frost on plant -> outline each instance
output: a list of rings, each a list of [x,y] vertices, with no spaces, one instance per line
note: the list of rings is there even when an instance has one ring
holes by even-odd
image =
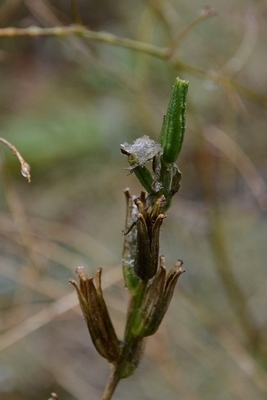
[[[129,163],[131,163],[131,167],[127,168],[131,171],[139,166],[142,167],[149,161],[150,161],[155,157],[163,154],[163,149],[160,144],[150,139],[147,135],[137,139],[131,144],[125,143],[121,145],[121,152],[129,156]]]

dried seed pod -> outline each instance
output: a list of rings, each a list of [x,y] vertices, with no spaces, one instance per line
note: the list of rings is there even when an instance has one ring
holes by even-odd
[[[165,219],[165,215],[163,214],[158,215],[156,221],[152,221],[149,214],[145,220],[143,213],[138,213],[137,216],[138,219],[136,223],[137,227],[137,239],[136,254],[134,268],[136,274],[140,279],[145,281],[150,279],[154,277],[157,271],[158,266],[159,248],[159,244],[160,228],[164,219]]]
[[[117,337],[102,293],[101,284],[101,275],[102,269],[98,269],[95,278],[95,283],[93,282],[93,278],[87,276],[82,267],[78,267],[76,271],[78,275],[80,285],[78,285],[74,279],[68,280],[76,289],[79,301],[90,335],[95,347],[99,354],[113,364],[117,362],[120,356],[120,345]]]
[[[144,216],[140,213],[138,213],[137,216],[138,219],[136,223],[137,229],[137,243],[135,260],[134,265],[134,270],[137,276],[142,280],[148,280],[154,276],[155,272],[151,270],[152,260],[150,245],[150,240],[148,228],[145,221]]]
[[[160,266],[156,275],[147,290],[143,301],[138,312],[132,331],[134,335],[143,338],[152,335],[157,331],[168,308],[173,295],[174,288],[180,275],[186,271],[182,267],[182,261],[178,260],[168,274],[166,272],[165,263],[165,259],[162,255],[160,258]]]

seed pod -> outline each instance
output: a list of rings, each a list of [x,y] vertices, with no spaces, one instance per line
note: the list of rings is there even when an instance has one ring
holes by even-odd
[[[148,230],[144,216],[140,213],[136,215],[138,219],[136,223],[137,229],[137,243],[135,261],[134,266],[134,270],[137,276],[142,280],[149,280],[154,276],[156,272],[152,266],[152,258],[150,244],[150,239]]]
[[[148,225],[151,225],[151,229],[148,228],[147,222],[144,217],[141,213],[137,213],[137,217],[138,219],[136,223],[137,229],[137,242],[135,262],[134,266],[134,270],[136,274],[140,279],[145,281],[153,278],[157,272],[159,252],[159,242],[160,228],[164,219],[165,219],[165,215],[163,214],[158,215],[157,220],[152,224],[150,220]]]
[[[143,337],[152,335],[157,331],[166,313],[173,295],[174,290],[178,279],[181,274],[186,271],[182,268],[183,261],[179,260],[176,262],[168,274],[166,272],[164,256],[160,256],[160,266],[156,276],[148,289],[142,305],[140,309],[140,317],[139,324],[136,324],[134,333],[138,336]]]
[[[92,340],[95,347],[99,354],[105,358],[111,363],[115,364],[118,360],[120,356],[120,344],[115,332],[102,292],[101,285],[101,275],[102,269],[99,269],[96,274],[95,283],[93,282],[93,278],[87,276],[84,271],[83,267],[78,267],[76,271],[79,277],[80,286],[75,280],[71,279],[69,281],[75,288],[77,292],[80,305]]]
[[[174,164],[180,152],[183,143],[185,128],[186,100],[189,82],[176,78],[175,83],[173,87],[172,95],[169,103],[166,115],[164,119],[160,139],[161,147],[162,145],[163,151],[162,160],[165,165]]]

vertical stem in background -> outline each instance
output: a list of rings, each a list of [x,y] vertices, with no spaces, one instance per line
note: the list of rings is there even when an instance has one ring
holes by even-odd
[[[209,240],[211,247],[212,254],[213,254],[217,271],[221,279],[225,290],[229,298],[229,300],[235,311],[237,317],[247,336],[249,344],[253,351],[257,351],[261,340],[258,329],[257,330],[255,321],[248,307],[246,298],[234,274],[232,265],[228,255],[224,237],[225,237],[222,226],[219,211],[215,209],[213,213],[210,214],[209,222],[210,228]]]
[[[224,290],[240,324],[243,328],[245,335],[247,336],[248,344],[253,351],[257,351],[261,340],[260,333],[257,329],[253,316],[248,308],[246,297],[234,273],[233,268],[225,241],[225,237],[221,221],[220,198],[220,182],[223,178],[218,158],[209,149],[204,141],[199,143],[199,148],[195,155],[195,160],[202,192],[203,202],[208,206],[210,211],[207,214],[209,229],[208,239],[211,251],[214,258],[214,264],[217,272],[222,282]],[[216,180],[213,179],[216,175]]]

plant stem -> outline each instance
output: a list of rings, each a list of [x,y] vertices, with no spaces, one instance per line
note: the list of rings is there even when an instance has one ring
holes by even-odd
[[[144,343],[144,339],[141,337],[136,337],[133,333],[134,327],[137,322],[139,318],[138,313],[139,313],[146,290],[148,283],[147,281],[140,281],[140,285],[138,290],[136,294],[131,297],[128,309],[127,319],[123,343],[120,359],[116,367],[116,374],[120,380],[127,377],[133,374],[138,366],[143,353]]]
[[[102,396],[102,400],[109,400],[111,399],[120,380],[118,377],[118,375],[116,373],[116,367],[113,367],[113,368],[108,381],[106,387]]]
[[[5,139],[1,137],[0,138],[0,142],[1,142],[7,146],[14,154],[18,159],[21,165],[21,174],[27,179],[29,183],[31,182],[30,167],[30,166],[24,159],[14,145]]]
[[[260,333],[257,328],[257,325],[251,313],[244,293],[233,271],[233,267],[229,258],[224,238],[223,229],[219,212],[216,208],[210,216],[209,222],[210,224],[210,231],[209,240],[214,258],[218,274],[222,281],[223,286],[228,296],[229,301],[235,311],[237,317],[247,337],[249,346],[251,346],[252,350],[257,352],[262,339]]]
[[[126,342],[130,340],[132,336],[132,329],[134,325],[136,318],[138,312],[139,312],[143,299],[144,295],[145,295],[148,283],[148,281],[140,281],[140,285],[136,294],[131,298],[130,303],[128,308],[127,321],[125,330],[124,341]]]
[[[122,38],[107,32],[97,32],[90,30],[86,28],[81,25],[70,25],[68,26],[61,26],[46,28],[41,28],[36,26],[32,26],[27,28],[16,28],[12,27],[4,28],[0,29],[0,37],[10,38],[11,37],[23,37],[27,36],[31,37],[42,36],[57,36],[61,37],[65,36],[74,35],[81,36],[90,39],[108,44],[124,47],[129,49],[146,53],[146,54],[156,56],[160,58],[167,58],[167,49],[147,43],[134,40],[126,38]]]
[[[96,32],[88,29],[80,25],[70,25],[68,26],[59,26],[48,28],[42,28],[34,26],[23,28],[8,27],[0,29],[0,38],[28,37],[47,36],[51,36],[62,37],[71,35],[75,35],[83,37],[108,44],[126,48],[153,56],[166,61],[170,63],[172,67],[181,71],[194,75],[203,77],[207,80],[210,80],[222,86],[231,86],[241,94],[250,100],[263,106],[267,105],[267,100],[266,96],[262,95],[247,87],[246,87],[227,76],[213,70],[209,71],[203,69],[196,66],[185,63],[176,57],[172,57],[172,44],[168,47],[160,47],[139,41],[126,38],[121,38],[115,35],[105,32]]]
[[[135,337],[132,333],[132,328],[134,325],[136,319],[137,313],[142,303],[143,299],[147,286],[148,282],[142,281],[136,294],[136,295],[131,297],[130,303],[128,309],[128,313],[127,320],[124,337],[123,344],[119,361],[114,365],[113,364],[112,370],[101,400],[109,400],[111,399],[120,380],[129,376],[134,373],[139,363],[142,353],[143,348],[144,340],[143,338]]]

